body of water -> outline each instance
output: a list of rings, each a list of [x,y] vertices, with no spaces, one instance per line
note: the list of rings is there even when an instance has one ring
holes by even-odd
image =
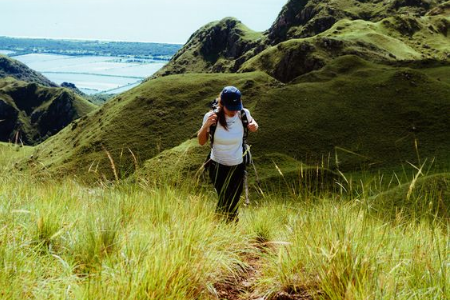
[[[14,51],[6,50],[0,50],[0,54],[7,55],[9,55],[15,53]]]
[[[46,54],[29,54],[25,55],[17,56],[12,57],[24,63],[31,68],[41,73],[52,81],[58,84],[65,82],[69,82],[74,84],[82,91],[87,94],[108,93],[119,93],[127,90],[139,84],[146,78],[152,75],[168,62],[167,61],[104,56],[73,56]]]

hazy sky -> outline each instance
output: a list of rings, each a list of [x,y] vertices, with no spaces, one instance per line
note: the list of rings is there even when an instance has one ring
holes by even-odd
[[[228,16],[236,17],[253,30],[262,31],[270,27],[287,0],[229,0],[225,1],[215,0],[0,0],[0,36],[40,37],[57,38],[86,39],[136,41],[176,43],[185,43],[191,34],[200,27],[212,21],[219,20]]]

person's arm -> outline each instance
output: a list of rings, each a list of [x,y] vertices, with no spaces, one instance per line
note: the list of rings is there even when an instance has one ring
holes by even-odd
[[[245,109],[247,116],[247,117],[249,121],[247,127],[250,132],[255,132],[257,131],[259,126],[258,125],[256,121],[255,121],[251,115],[249,110]]]
[[[259,127],[257,123],[254,119],[252,119],[247,126],[247,128],[248,128],[250,132],[255,132],[257,131]]]
[[[208,139],[208,134],[210,126],[216,124],[216,121],[217,117],[214,113],[209,116],[208,117],[198,132],[198,134],[197,135],[199,144],[203,146],[207,141]]]

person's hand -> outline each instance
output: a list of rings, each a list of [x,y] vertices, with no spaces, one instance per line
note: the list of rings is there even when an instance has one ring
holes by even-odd
[[[258,130],[258,124],[252,120],[248,125],[247,128],[252,132],[254,132]]]
[[[214,112],[214,114],[211,114],[206,121],[205,124],[207,127],[208,129],[211,126],[216,124],[217,120],[217,116]]]

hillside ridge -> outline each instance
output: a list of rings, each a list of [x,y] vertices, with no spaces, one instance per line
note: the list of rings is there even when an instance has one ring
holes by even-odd
[[[54,83],[40,73],[33,70],[24,64],[14,59],[8,57],[4,55],[0,54],[0,78],[12,77],[18,80],[33,83],[33,82],[39,84],[43,86],[52,87],[57,87],[58,85]]]
[[[55,134],[74,120],[96,109],[96,106],[69,90],[64,88],[48,87],[42,86],[36,83],[29,83],[17,80],[11,77],[0,79],[0,118],[2,121],[0,128],[0,141],[20,142],[29,145],[33,145],[42,142],[50,136]]]
[[[249,61],[265,52],[270,52],[281,43],[296,41],[304,46],[296,47],[304,49],[298,54],[278,52],[276,57],[287,61],[286,66],[280,66],[284,71],[298,61],[292,61],[292,56],[311,56],[310,52],[316,49],[315,40],[322,44],[319,56],[330,57],[352,54],[374,62],[392,63],[405,60],[404,56],[397,56],[395,51],[386,48],[385,44],[395,43],[404,47],[410,47],[414,51],[427,53],[422,57],[414,57],[413,60],[433,60],[449,64],[450,57],[448,33],[450,26],[449,1],[405,0],[388,1],[382,0],[373,2],[369,1],[349,0],[343,1],[291,0],[283,8],[271,27],[265,32],[254,32],[234,18],[226,18],[220,21],[212,22],[197,30],[165,67],[154,75],[155,77],[173,74],[207,72],[212,73],[235,72],[245,72],[255,70],[248,67]],[[354,39],[351,35],[352,27],[361,32],[361,23],[371,26],[375,35],[385,38],[381,41],[374,36],[371,41]],[[313,59],[312,66],[306,68],[302,74],[322,67],[327,62]],[[350,24],[346,34],[340,34],[341,24]],[[433,46],[442,44],[437,53],[433,52]],[[434,45],[422,41],[431,40]],[[326,45],[329,39],[334,44]],[[323,40],[326,34],[328,40]],[[372,24],[378,24],[374,28]]]

